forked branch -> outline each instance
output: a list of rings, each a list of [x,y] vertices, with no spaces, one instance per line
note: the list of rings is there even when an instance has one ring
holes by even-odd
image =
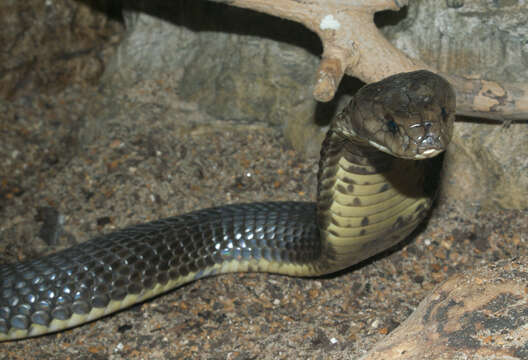
[[[386,10],[398,10],[407,4],[409,0],[212,0],[235,6],[254,10],[298,22],[317,33],[323,44],[323,53],[314,88],[314,97],[320,101],[328,101],[332,99],[344,74],[356,77],[367,83],[377,81],[395,73],[426,69],[434,72],[438,71],[418,60],[412,59],[393,46],[381,33],[374,24],[373,17],[375,12]],[[483,117],[491,119],[504,120],[528,119],[528,84],[522,83],[503,84],[493,81],[441,74],[453,84],[457,94],[457,113],[462,115]]]

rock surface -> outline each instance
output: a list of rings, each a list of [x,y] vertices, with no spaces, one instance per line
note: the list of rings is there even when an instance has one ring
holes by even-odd
[[[40,0],[19,1],[15,0],[5,0],[0,3],[0,21],[2,28],[0,35],[0,97],[13,99],[33,91],[48,92],[56,92],[74,83],[83,84],[94,84],[98,82],[123,32],[123,27],[116,18],[119,13],[114,3],[100,0],[87,0],[82,2],[67,0],[44,1]]]
[[[311,136],[318,130],[313,121],[317,107],[319,121],[327,122],[333,112],[333,106],[319,105],[313,100],[312,87],[314,72],[318,65],[318,55],[322,50],[318,37],[299,24],[251,11],[216,3],[184,0],[177,3],[160,1],[144,1],[124,2],[124,17],[128,33],[120,46],[118,56],[110,64],[104,80],[112,85],[119,76],[118,84],[131,84],[143,78],[162,78],[168,74],[178,77],[176,91],[183,100],[197,102],[210,116],[245,123],[263,122],[288,128],[295,127],[294,143],[301,149],[308,149],[313,155],[319,152],[319,141],[311,142]],[[310,125],[310,137],[298,136],[297,124]]]

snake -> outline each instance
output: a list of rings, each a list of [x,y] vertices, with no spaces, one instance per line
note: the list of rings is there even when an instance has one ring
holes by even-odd
[[[148,299],[203,277],[232,272],[267,272],[295,276],[314,277],[336,272],[369,258],[393,246],[411,234],[429,213],[437,192],[441,168],[441,156],[452,138],[456,103],[454,90],[445,78],[425,70],[393,75],[359,89],[342,111],[331,120],[320,154],[316,202],[267,202],[225,205],[132,226],[103,235],[47,256],[22,262],[0,265],[0,341],[21,339],[59,331],[86,323]]]

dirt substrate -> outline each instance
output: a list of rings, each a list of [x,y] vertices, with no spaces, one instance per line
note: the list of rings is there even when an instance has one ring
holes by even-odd
[[[238,124],[212,119],[191,104],[183,103],[161,82],[144,82],[119,94],[108,94],[97,88],[70,88],[55,96],[38,95],[25,97],[11,103],[0,103],[1,114],[8,114],[0,120],[0,264],[38,257],[124,226],[221,204],[270,200],[314,200],[318,159],[303,159],[286,145],[280,130],[253,124]],[[197,281],[119,313],[80,327],[40,338],[0,344],[0,359],[354,359],[399,325],[434,287],[452,274],[495,260],[528,254],[528,212],[498,210],[493,214],[470,215],[446,199],[434,211],[430,219],[411,238],[390,251],[341,273],[324,278],[305,279],[265,274],[229,274]]]

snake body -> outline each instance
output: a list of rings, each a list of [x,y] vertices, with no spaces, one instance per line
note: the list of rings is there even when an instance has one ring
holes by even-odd
[[[395,75],[360,89],[349,104],[332,122],[322,147],[318,178],[317,203],[279,202],[227,205],[134,226],[105,235],[43,258],[21,263],[0,265],[0,341],[29,337],[57,331],[79,325],[147,299],[191,281],[210,275],[239,271],[258,271],[300,276],[315,276],[330,273],[350,266],[394,245],[411,233],[427,214],[434,198],[436,173],[430,161],[438,159],[416,160],[430,158],[443,151],[451,138],[455,108],[455,97],[451,86],[440,77],[425,70]]]

